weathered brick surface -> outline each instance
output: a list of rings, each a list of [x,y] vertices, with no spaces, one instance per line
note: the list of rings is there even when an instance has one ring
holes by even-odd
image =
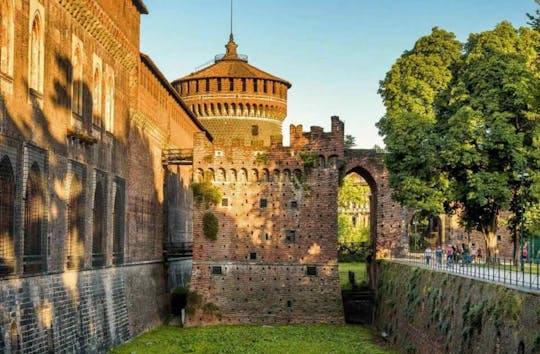
[[[0,263],[12,266],[12,273],[0,279],[0,352],[101,352],[161,323],[167,311],[167,277],[163,263],[163,240],[168,239],[190,240],[191,230],[191,193],[188,188],[191,176],[190,167],[162,167],[162,149],[192,148],[193,133],[204,130],[149,58],[139,53],[140,0],[24,0],[8,2],[14,4],[13,69],[0,75],[0,159],[8,157],[15,176],[15,201],[13,207],[13,235],[0,256]],[[24,273],[25,194],[28,174],[33,164],[38,165],[42,178],[44,204],[40,214],[42,267],[39,272],[30,276]],[[36,92],[29,89],[30,8],[44,6],[40,17],[43,33],[43,88]],[[80,253],[79,272],[68,270],[68,240],[71,185],[75,175],[81,183],[82,195],[75,249]],[[101,116],[105,111],[105,69],[114,73],[114,122],[109,130],[94,124],[94,102],[101,102]],[[78,114],[72,113],[73,53],[74,43],[81,42],[82,111]],[[92,265],[93,239],[96,225],[103,225],[103,266]],[[101,100],[95,100],[94,63],[98,57],[102,70]],[[100,210],[94,197],[98,180],[103,184],[104,200]],[[114,235],[123,234],[120,250],[113,251]],[[119,194],[119,205],[125,208],[113,208]],[[2,12],[2,19],[7,21],[8,15]]]
[[[337,263],[337,190],[339,179],[338,162],[343,152],[343,126],[337,117],[332,117],[332,132],[324,133],[321,128],[315,127],[308,133],[292,136],[291,147],[283,147],[277,140],[272,147],[244,146],[243,142],[226,146],[205,144],[203,140],[196,139],[194,151],[194,165],[195,177],[209,179],[227,201],[209,208],[219,220],[218,240],[212,242],[204,237],[202,217],[208,210],[204,202],[194,207],[194,243],[192,289],[203,295],[203,304],[212,303],[216,305],[220,316],[212,316],[204,313],[204,308],[190,319],[190,324],[207,323],[307,323],[311,322],[342,323],[343,317]],[[304,154],[312,154],[316,160],[313,168],[304,168]],[[212,267],[221,266],[223,275],[212,275]],[[296,230],[295,240],[287,239],[288,230]],[[308,275],[308,267],[313,267],[317,275]],[[264,154],[265,159],[257,158],[257,154]],[[301,125],[294,132],[301,132]]]

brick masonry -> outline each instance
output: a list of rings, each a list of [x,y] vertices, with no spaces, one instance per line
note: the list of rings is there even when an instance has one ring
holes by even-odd
[[[2,12],[3,24],[12,25],[11,67],[0,74],[0,159],[8,158],[14,175],[13,225],[2,238],[0,289],[0,353],[39,353],[48,352],[89,353],[102,352],[160,324],[168,311],[168,273],[163,258],[163,241],[168,240],[189,240],[191,236],[191,193],[188,188],[191,177],[190,166],[162,166],[162,150],[193,148],[193,133],[205,130],[151,60],[139,52],[140,14],[145,12],[141,0],[17,0],[5,2],[13,4],[12,11]],[[40,237],[37,253],[40,269],[30,272],[26,269],[25,238],[25,194],[29,172],[33,165],[38,168],[43,202],[39,211]],[[43,66],[39,70],[43,85],[37,90],[29,89],[29,61],[30,25],[35,8],[40,11]],[[113,73],[110,125],[96,124],[96,116],[103,117],[106,110],[105,73]],[[77,215],[77,222],[70,225],[71,185],[76,178],[80,181],[81,195],[79,208],[71,211]],[[101,264],[93,263],[96,229],[102,231]],[[79,82],[75,78],[73,48],[78,42],[81,46]],[[81,110],[73,110],[76,82],[81,89]],[[75,247],[77,255],[69,254],[71,229],[76,229]],[[98,183],[103,187],[103,201],[97,204],[95,197]],[[95,81],[96,63],[101,64],[102,86]],[[76,267],[70,265],[70,256],[77,256]]]
[[[59,352],[94,353],[107,352],[110,347],[121,343],[131,338],[132,334],[158,325],[167,309],[159,299],[163,297],[162,289],[164,284],[154,282],[162,272],[162,263],[151,265],[76,272],[68,272],[51,275],[10,279],[0,282],[0,352],[10,353],[17,351],[27,353]],[[128,313],[137,313],[140,318],[130,319]],[[142,296],[145,304],[144,308],[135,310],[141,303]]]
[[[343,123],[336,117],[332,117],[332,132],[326,133],[316,126],[309,133],[302,133],[302,126],[292,127],[291,147],[284,147],[277,141],[270,147],[246,146],[240,141],[234,145],[207,144],[200,138],[195,140],[194,155],[195,178],[209,179],[221,192],[223,197],[221,204],[207,208],[204,202],[194,207],[194,246],[191,288],[202,295],[203,308],[189,319],[189,325],[223,323],[344,323],[337,263],[337,189],[339,181],[339,162],[343,157]],[[220,221],[217,241],[210,241],[203,234],[202,216],[210,210]],[[211,303],[218,307],[215,313],[205,313],[204,306]],[[307,169],[304,162],[307,154],[314,159],[314,165]],[[215,274],[218,266],[222,274]]]

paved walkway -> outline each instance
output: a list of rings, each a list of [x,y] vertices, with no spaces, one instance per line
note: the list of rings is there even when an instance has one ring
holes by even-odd
[[[540,268],[539,264],[532,264],[532,271],[527,272],[523,272],[512,270],[508,264],[487,265],[482,263],[475,263],[463,265],[461,264],[446,264],[443,259],[442,265],[431,259],[429,266],[426,262],[424,258],[409,258],[394,258],[390,260],[406,264],[410,264],[421,267],[443,272],[454,274],[461,276],[491,283],[495,283],[518,289],[524,291],[540,293],[540,276],[538,272]]]

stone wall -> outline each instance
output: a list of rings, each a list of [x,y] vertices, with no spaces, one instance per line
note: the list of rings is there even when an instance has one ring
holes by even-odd
[[[23,278],[11,278],[0,281],[0,353],[32,353],[55,352],[92,353],[106,352],[111,346],[120,344],[134,336],[159,324],[165,312],[162,299],[163,280],[162,263],[76,272],[71,272]]]
[[[540,295],[516,290],[502,286],[392,262],[382,261],[378,263],[376,319],[378,330],[387,333],[389,342],[404,352],[414,353],[540,353]]]

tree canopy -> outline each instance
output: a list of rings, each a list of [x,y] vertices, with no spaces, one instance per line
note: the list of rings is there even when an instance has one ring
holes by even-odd
[[[515,29],[508,22],[501,22],[493,30],[471,35],[463,45],[456,40],[454,35],[436,27],[430,35],[420,38],[411,50],[406,52],[397,60],[381,83],[379,91],[386,107],[386,114],[377,124],[387,147],[386,163],[395,200],[427,214],[459,211],[461,222],[467,229],[476,229],[484,234],[489,257],[496,247],[497,220],[502,210],[512,210],[515,216],[511,224],[515,228],[523,210],[521,200],[525,201],[531,213],[538,201],[538,186],[529,181],[538,181],[539,159],[540,72],[537,67],[540,44],[540,33],[530,28]],[[524,188],[523,175],[528,175],[530,188]]]

